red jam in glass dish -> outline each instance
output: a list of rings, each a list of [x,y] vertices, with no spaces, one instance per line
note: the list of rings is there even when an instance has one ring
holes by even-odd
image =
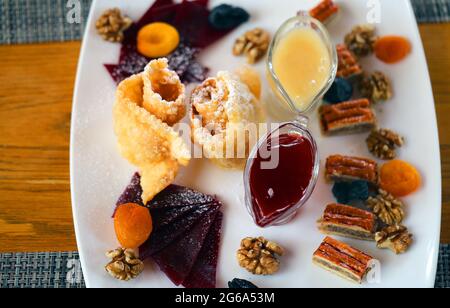
[[[314,141],[307,131],[298,132],[303,129],[292,124],[288,124],[293,126],[285,132],[281,128],[278,136],[269,135],[259,146],[256,153],[249,160],[246,173],[247,206],[257,225],[261,227],[284,224],[290,220],[301,206],[309,199],[317,180],[318,168],[318,161],[316,145]]]

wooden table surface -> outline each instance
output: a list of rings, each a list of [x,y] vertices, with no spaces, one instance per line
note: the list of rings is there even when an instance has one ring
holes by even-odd
[[[70,122],[73,88],[80,46],[79,42],[33,45],[0,46],[0,66],[2,70],[0,77],[0,252],[45,251],[66,251],[77,250],[73,225],[70,198],[69,157],[69,148]],[[443,193],[442,243],[450,243],[450,70],[450,23],[436,25],[421,25],[420,29],[428,60],[436,103],[440,134],[442,161]]]

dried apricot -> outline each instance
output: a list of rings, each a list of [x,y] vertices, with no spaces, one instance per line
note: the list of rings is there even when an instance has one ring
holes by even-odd
[[[145,56],[151,58],[156,58],[163,57],[168,55],[176,49],[180,42],[180,36],[176,28],[166,23],[160,22],[155,22],[143,27],[138,33],[137,40],[137,48],[140,53]]]
[[[383,165],[380,172],[380,187],[384,190],[389,192],[397,197],[402,197],[410,194],[416,191],[420,187],[421,183],[421,177],[419,173],[415,167],[406,162],[399,160],[393,160]]]
[[[385,36],[380,38],[375,42],[374,46],[374,50],[377,57],[379,59],[382,61],[390,64],[398,62],[404,59],[410,53],[412,48],[409,40],[403,37],[399,36]]]
[[[133,249],[142,245],[149,237],[153,229],[152,217],[151,219],[150,211],[146,208],[137,204],[132,203],[128,203],[119,206],[116,211],[114,218],[114,225],[117,238],[123,248]]]

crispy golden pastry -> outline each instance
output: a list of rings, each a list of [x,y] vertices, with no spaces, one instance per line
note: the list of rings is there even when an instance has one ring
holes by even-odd
[[[125,158],[131,163],[139,168],[141,176],[141,185],[143,189],[142,200],[146,203],[173,182],[177,174],[180,165],[186,166],[189,162],[190,158],[190,152],[180,136],[168,125],[159,118],[144,108],[144,73],[130,77],[119,84],[116,94],[116,99],[113,112],[114,120],[114,129],[118,139],[118,143],[121,154]]]
[[[191,98],[192,111],[191,116],[191,135],[194,142],[203,148],[203,154],[221,167],[233,169],[242,169],[245,165],[246,160],[252,147],[256,143],[258,135],[258,124],[263,118],[262,112],[257,99],[246,84],[235,75],[228,72],[219,72],[217,77],[207,79],[193,91]]]
[[[142,76],[144,84],[144,94],[143,107],[149,112],[164,122],[171,126],[179,122],[186,115],[185,94],[185,87],[181,82],[179,76],[168,68],[168,59],[162,58],[150,62],[147,66]]]

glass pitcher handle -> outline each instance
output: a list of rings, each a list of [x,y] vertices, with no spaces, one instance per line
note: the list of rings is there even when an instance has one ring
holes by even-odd
[[[309,119],[306,115],[300,114],[298,114],[293,122],[305,129],[307,129],[309,123]]]

